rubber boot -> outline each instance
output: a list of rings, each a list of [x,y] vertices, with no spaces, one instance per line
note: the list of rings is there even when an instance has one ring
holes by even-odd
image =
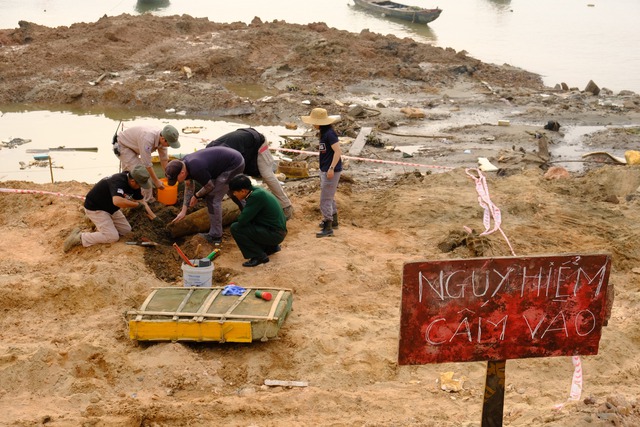
[[[338,217],[337,213],[334,213],[333,216],[332,223],[332,227],[333,229],[337,229],[339,226]],[[322,229],[324,226],[324,221],[321,221],[318,226]]]
[[[321,237],[328,237],[333,236],[332,221],[330,220],[326,220],[324,221],[323,222],[323,227],[321,231],[317,233],[316,232],[316,237],[320,238]]]

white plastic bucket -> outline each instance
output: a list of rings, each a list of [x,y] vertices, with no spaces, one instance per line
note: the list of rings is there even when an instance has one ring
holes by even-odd
[[[212,287],[212,279],[214,267],[212,262],[210,266],[202,267],[192,267],[184,263],[183,263],[181,267],[183,271],[184,287],[203,287],[208,288]],[[195,265],[197,265],[198,260],[190,260]]]

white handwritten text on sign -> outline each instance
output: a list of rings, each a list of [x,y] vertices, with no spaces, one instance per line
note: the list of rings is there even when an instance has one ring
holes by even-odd
[[[484,258],[405,263],[403,274],[401,323],[399,354],[399,364],[417,364],[485,360],[503,360],[515,358],[597,354],[606,303],[606,296],[610,267],[610,256],[602,254],[578,255],[565,255],[525,257]]]

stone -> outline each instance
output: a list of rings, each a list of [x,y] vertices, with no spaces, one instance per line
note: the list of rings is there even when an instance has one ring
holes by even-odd
[[[596,96],[600,93],[600,89],[591,79],[585,88],[584,92],[589,92]]]
[[[544,175],[544,178],[548,180],[557,179],[565,179],[570,178],[570,174],[569,173],[566,169],[561,167],[553,166],[554,167],[550,167]]]
[[[454,372],[450,371],[449,372],[445,372],[440,375],[440,386],[443,391],[454,392],[458,392],[463,390],[463,386],[465,381],[466,381],[466,377],[462,376],[458,378],[454,378]]]
[[[426,113],[422,110],[418,108],[410,107],[405,107],[400,109],[400,110],[406,117],[411,118],[424,118],[426,117]]]

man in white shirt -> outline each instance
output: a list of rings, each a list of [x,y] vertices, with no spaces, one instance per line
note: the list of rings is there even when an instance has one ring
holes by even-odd
[[[180,143],[178,141],[179,133],[177,129],[170,125],[166,125],[163,129],[159,130],[147,127],[137,126],[128,128],[118,133],[113,145],[117,144],[121,166],[121,170],[127,170],[131,171],[135,166],[140,165],[146,168],[155,187],[160,189],[164,189],[164,185],[159,179],[153,170],[152,153],[157,151],[161,166],[163,171],[168,163],[168,147],[176,149],[180,147]],[[144,200],[148,203],[155,201],[153,194],[153,188],[142,189]]]

